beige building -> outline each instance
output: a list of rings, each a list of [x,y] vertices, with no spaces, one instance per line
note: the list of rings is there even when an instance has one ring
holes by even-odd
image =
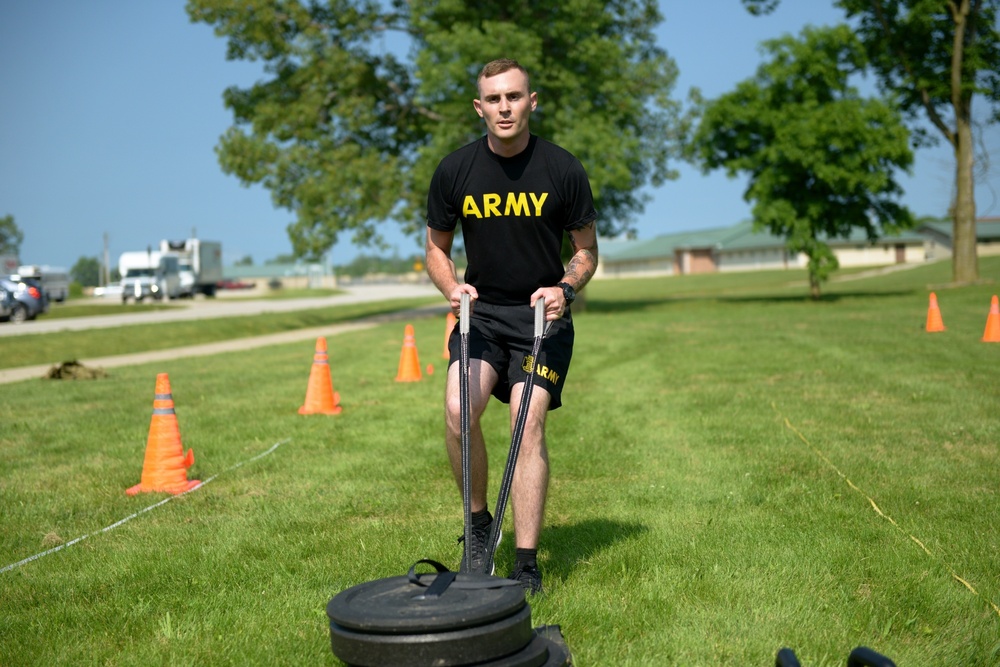
[[[951,256],[953,247],[952,238],[953,227],[951,221],[947,220],[924,223],[918,227],[918,231],[924,234],[930,243],[929,250],[930,258],[942,258]],[[1000,254],[1000,217],[982,217],[976,221],[977,252],[980,256]]]
[[[766,231],[754,231],[752,222],[746,221],[731,227],[661,235],[652,239],[627,241],[600,240],[600,261],[596,276],[602,277],[632,277],[800,268],[805,268],[809,260],[804,254],[787,252],[784,238],[773,235]],[[855,230],[850,237],[827,240],[842,267],[881,266],[917,263],[951,256],[951,221],[934,221],[898,234],[881,236],[873,244],[861,230]],[[1000,254],[1000,218],[983,218],[976,222],[980,254]]]

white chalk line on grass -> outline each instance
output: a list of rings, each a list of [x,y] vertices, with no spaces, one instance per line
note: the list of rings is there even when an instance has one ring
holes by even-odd
[[[249,459],[240,462],[221,472],[211,476],[190,489],[181,493],[170,496],[152,505],[138,511],[106,527],[92,533],[86,534],[46,551],[39,553],[15,563],[0,568],[0,573],[4,573],[71,546],[93,536],[108,532],[146,513],[171,501],[200,489],[221,475],[225,474],[273,453],[277,448],[291,440],[289,438],[278,442],[267,450]]]
[[[791,422],[788,418],[781,414],[776,405],[772,403],[774,409],[784,421],[786,427],[790,430],[839,476],[845,481],[848,486],[866,499],[876,513],[922,549],[926,555],[935,560],[950,573],[952,577],[970,591],[973,595],[983,598],[992,608],[996,614],[1000,617],[1000,607],[994,602],[979,593],[971,583],[962,577],[949,565],[936,555],[919,539],[902,528],[893,518],[882,511],[872,497],[856,485],[826,456],[805,437]]]

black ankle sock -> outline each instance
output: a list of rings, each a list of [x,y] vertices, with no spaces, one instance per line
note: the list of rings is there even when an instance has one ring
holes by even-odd
[[[536,560],[537,556],[537,549],[528,549],[516,548],[516,565],[527,566],[534,568],[537,568],[537,564]]]
[[[471,517],[472,521],[471,522],[473,526],[482,527],[489,525],[492,521],[492,517],[488,509],[477,512],[472,512]]]

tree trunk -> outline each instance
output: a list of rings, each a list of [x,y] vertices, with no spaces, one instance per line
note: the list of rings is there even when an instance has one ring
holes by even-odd
[[[817,301],[821,299],[821,284],[817,276],[811,272],[809,273],[810,296],[813,301]]]
[[[970,0],[963,0],[957,4],[952,4],[952,15],[955,22],[950,76],[951,82],[951,100],[955,118],[955,133],[952,140],[956,165],[956,193],[953,222],[953,281],[957,283],[970,283],[978,280],[973,167],[974,155],[971,124],[971,112],[972,94],[963,90],[963,66],[970,9]]]
[[[956,196],[953,217],[953,280],[957,283],[970,283],[979,279],[978,268],[973,171],[974,154],[970,115],[958,113],[956,123],[957,136],[955,144],[956,176]]]

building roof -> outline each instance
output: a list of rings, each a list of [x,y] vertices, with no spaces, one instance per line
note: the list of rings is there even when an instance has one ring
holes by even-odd
[[[1000,240],[1000,217],[983,217],[976,220],[976,237],[978,242],[992,241],[996,241]],[[951,220],[939,220],[925,223],[919,226],[918,230],[928,229],[950,239],[953,234],[953,224]]]
[[[615,261],[626,261],[673,256],[675,249],[698,247],[704,247],[712,244],[715,239],[730,233],[732,228],[719,228],[713,229],[666,234],[645,240],[613,240],[607,241],[602,239],[599,243],[600,256]]]

